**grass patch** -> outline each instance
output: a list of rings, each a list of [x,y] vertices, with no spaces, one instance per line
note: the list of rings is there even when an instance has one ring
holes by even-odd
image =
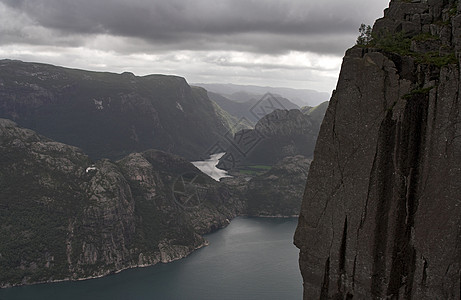
[[[456,64],[458,61],[455,52],[449,49],[449,53],[445,54],[441,54],[437,51],[435,51],[424,53],[416,52],[411,50],[411,45],[412,41],[428,41],[432,40],[434,41],[439,39],[438,37],[427,33],[422,33],[412,37],[408,37],[402,32],[395,34],[386,33],[379,35],[373,35],[371,42],[366,45],[359,45],[360,47],[375,48],[381,49],[383,51],[389,53],[395,53],[400,55],[413,57],[417,63],[421,64],[434,65],[438,67],[442,67],[451,64]]]
[[[257,176],[262,174],[268,171],[272,168],[272,166],[266,165],[252,165],[248,166],[241,166],[237,169],[240,174],[242,174],[252,176]]]
[[[273,167],[266,165],[256,165],[252,166],[248,166],[251,168],[256,169],[266,170],[269,170]]]
[[[434,65],[440,67],[445,66],[451,64],[456,64],[458,61],[454,52],[444,55],[441,56],[438,52],[427,52],[429,53],[419,54],[418,53],[416,61],[419,63]]]
[[[440,38],[429,33],[421,33],[411,38],[411,40],[416,41],[422,41],[435,40],[439,40]]]
[[[411,91],[409,92],[411,93],[405,94],[403,97],[402,95],[402,99],[408,100],[413,98],[417,96],[427,95],[434,87],[433,85],[432,87],[422,88],[415,89]]]

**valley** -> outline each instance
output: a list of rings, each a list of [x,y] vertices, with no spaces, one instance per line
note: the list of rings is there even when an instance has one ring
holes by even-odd
[[[99,1],[0,0],[0,215],[0,299],[235,299],[404,300],[461,299],[461,4],[459,0],[292,1],[255,0],[251,1]]]
[[[5,242],[0,244],[1,286],[6,287],[35,283],[101,277],[124,269],[165,263],[186,257],[195,250],[208,244],[202,236],[227,226],[235,216],[297,216],[313,150],[305,151],[304,139],[309,136],[308,148],[312,149],[320,124],[318,119],[310,118],[310,107],[304,115],[299,109],[286,110],[272,106],[251,129],[252,123],[242,124],[242,115],[233,115],[208,98],[207,92],[201,88],[190,87],[183,78],[160,75],[137,77],[133,75],[89,72],[39,64],[5,60],[1,63],[0,115],[9,119],[0,119],[0,186],[1,224],[0,235]],[[213,167],[232,154],[235,138],[241,130],[262,133],[255,148],[247,151],[248,159],[229,169],[229,177],[220,179],[226,172]],[[247,104],[250,110],[268,107],[266,101],[281,100],[268,94],[260,100]],[[274,155],[281,150],[273,146],[282,147],[299,149]],[[260,161],[253,159],[265,153],[271,158]],[[225,151],[219,155],[214,145],[221,145]]]

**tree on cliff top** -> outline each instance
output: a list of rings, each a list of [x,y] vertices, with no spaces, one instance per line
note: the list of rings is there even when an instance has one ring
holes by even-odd
[[[362,23],[359,29],[359,32],[360,34],[356,41],[357,45],[368,45],[372,40],[372,27],[363,23]]]

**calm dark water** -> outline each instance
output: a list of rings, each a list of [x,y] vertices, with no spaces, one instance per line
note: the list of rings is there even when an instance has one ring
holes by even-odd
[[[127,270],[118,274],[91,280],[37,285],[0,290],[0,300],[18,299],[23,300],[57,299],[72,300],[77,299],[118,300],[159,299],[163,300],[174,299],[186,299],[209,300],[213,299],[264,300],[276,299],[286,300],[302,298],[302,281],[298,266],[298,250],[292,245],[292,239],[298,219],[237,218],[226,228],[207,236],[210,245],[195,252],[185,259],[167,264],[161,264],[151,267]]]

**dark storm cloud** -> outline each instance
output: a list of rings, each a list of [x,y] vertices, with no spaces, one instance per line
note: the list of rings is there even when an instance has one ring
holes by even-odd
[[[22,25],[11,28],[0,28],[0,43],[67,44],[72,47],[97,34],[140,39],[154,50],[231,50],[264,53],[282,53],[292,50],[336,54],[342,54],[349,40],[357,35],[357,27],[362,22],[369,22],[377,16],[368,17],[367,13],[383,9],[381,1],[357,0],[341,1],[335,0],[190,0],[24,0],[0,0],[5,5],[2,18],[14,23],[20,16]]]

